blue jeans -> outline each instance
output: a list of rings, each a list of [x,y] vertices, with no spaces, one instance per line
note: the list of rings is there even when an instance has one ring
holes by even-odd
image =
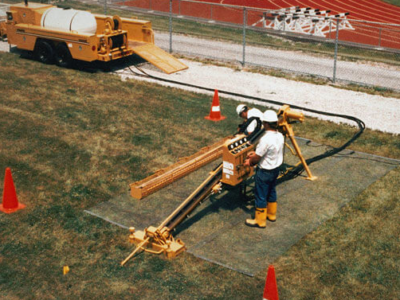
[[[258,169],[255,176],[255,208],[267,208],[267,202],[276,202],[277,198],[276,189],[277,178],[279,175],[279,167],[272,170]]]

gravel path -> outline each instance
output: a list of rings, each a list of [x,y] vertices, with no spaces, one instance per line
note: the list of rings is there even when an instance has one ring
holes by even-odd
[[[230,68],[213,66],[186,60],[182,60],[190,69],[173,74],[168,75],[147,64],[142,68],[147,74],[163,78],[192,84],[209,88],[258,97],[264,99],[279,101],[291,105],[296,105],[332,113],[344,114],[357,117],[364,121],[367,128],[396,134],[400,134],[400,99],[389,98],[335,88],[330,86],[322,86],[259,74],[234,70]],[[123,79],[130,78],[141,80],[151,81],[153,80],[136,76],[130,70],[126,69],[118,72]],[[330,120],[337,123],[346,122],[344,119],[313,115],[321,119]],[[210,105],[212,97],[212,93],[181,86],[176,87],[210,95]],[[159,83],[168,86],[174,86],[168,83]],[[237,98],[238,101],[244,101],[244,99]],[[309,116],[314,114],[303,112]],[[351,121],[347,124],[355,125]],[[221,104],[222,114],[223,109]]]
[[[327,86],[321,86],[243,71],[239,71],[225,67],[220,67],[184,60],[184,63],[188,65],[190,69],[173,74],[167,75],[147,63],[142,69],[148,73],[155,76],[197,85],[213,89],[221,90],[273,100],[323,111],[354,116],[363,120],[368,128],[396,134],[400,134],[400,99],[381,97],[358,92],[349,91]],[[133,77],[138,80],[153,81],[132,74],[130,70],[126,69],[118,72],[122,78]],[[0,51],[9,52],[9,47],[8,43],[0,42]],[[322,119],[329,120],[339,123],[344,119],[315,116]],[[213,94],[191,88],[184,89],[197,91],[195,92],[210,94],[210,105]],[[238,98],[237,101],[245,101]],[[305,115],[312,115],[306,112]],[[166,85],[172,84],[160,83]]]
[[[4,42],[0,41],[0,51],[3,52],[9,52],[9,47],[10,47],[8,43],[6,42]]]
[[[246,46],[245,55],[245,60],[246,64],[266,66],[275,68],[333,78],[334,60],[329,58],[314,56],[291,51],[282,51],[258,47]],[[400,67],[396,67],[382,64],[375,64],[375,65],[350,62],[338,61],[336,67],[337,68],[336,77],[338,79],[400,90]],[[201,57],[210,57],[219,60],[243,61],[243,48],[242,44],[225,43],[211,40],[206,40],[180,35],[173,35],[172,40],[172,48],[174,52],[185,54],[195,55]],[[169,50],[169,34],[163,33],[156,33],[156,45],[164,49]]]

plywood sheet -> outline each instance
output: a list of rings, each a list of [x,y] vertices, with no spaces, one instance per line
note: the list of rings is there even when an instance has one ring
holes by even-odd
[[[170,54],[153,44],[147,43],[136,42],[130,41],[128,45],[135,53],[155,66],[162,70],[166,73],[169,74],[187,69],[188,67],[180,61]]]
[[[193,255],[248,275],[254,275],[263,270],[307,234],[332,217],[344,205],[353,199],[374,182],[399,165],[400,161],[392,160],[361,153],[345,150],[334,156],[317,161],[310,165],[311,172],[319,178],[313,182],[306,180],[306,173],[290,180],[280,182],[277,187],[278,197],[278,208],[276,223],[267,222],[267,229],[252,228],[245,226],[244,222],[254,211],[253,179],[248,181],[246,197],[241,196],[238,188],[232,188],[210,198],[192,212],[191,216],[177,227],[174,236],[180,238],[185,242],[189,252]],[[208,175],[218,162],[214,162],[141,201],[135,200],[127,193],[91,208],[89,213],[124,227],[133,226],[140,230],[150,226],[158,226]],[[299,147],[306,158],[315,157],[330,148],[298,138]],[[293,165],[299,160],[286,151],[285,163]]]

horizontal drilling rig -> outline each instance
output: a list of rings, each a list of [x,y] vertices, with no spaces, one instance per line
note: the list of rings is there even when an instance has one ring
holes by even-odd
[[[259,119],[251,118],[241,127],[241,131],[235,135],[227,138],[209,148],[202,149],[199,153],[192,156],[182,164],[177,164],[166,172],[161,172],[160,177],[154,175],[137,183],[131,184],[131,188],[136,188],[146,184],[146,190],[153,192],[181,178],[183,174],[179,170],[186,170],[185,175],[197,168],[192,168],[188,169],[186,165],[201,164],[201,160],[206,159],[205,152],[210,151],[216,156],[222,157],[222,161],[199,186],[195,191],[191,194],[157,227],[150,226],[142,231],[138,231],[133,227],[130,228],[129,241],[137,245],[136,249],[120,264],[123,265],[137,253],[141,250],[152,253],[159,254],[164,253],[166,257],[171,258],[175,257],[186,249],[184,242],[178,238],[176,240],[172,235],[172,231],[203,201],[210,195],[218,193],[226,186],[234,187],[243,183],[254,174],[254,168],[245,166],[244,163],[250,151],[254,151],[257,145],[259,140],[265,132]],[[278,120],[279,129],[284,135],[290,139],[294,149],[294,154],[300,158],[300,162],[306,171],[308,180],[314,180],[317,178],[312,175],[295,139],[293,129],[291,124],[304,121],[304,114],[292,111],[288,105],[284,105],[278,112]],[[246,127],[255,120],[257,121],[257,127],[249,136],[242,133]],[[174,169],[178,170],[177,176],[174,176]],[[168,174],[166,178],[162,178],[164,174]],[[155,177],[159,179],[154,181]]]

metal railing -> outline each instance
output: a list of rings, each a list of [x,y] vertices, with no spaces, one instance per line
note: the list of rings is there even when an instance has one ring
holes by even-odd
[[[248,65],[264,67],[327,78],[335,82],[339,80],[365,85],[381,87],[400,91],[400,25],[348,19],[344,14],[331,16],[326,13],[323,18],[319,15],[304,16],[303,21],[307,20],[311,27],[304,27],[308,33],[301,33],[291,30],[289,20],[280,20],[280,25],[272,24],[280,19],[275,18],[278,11],[212,3],[184,0],[108,0],[108,6],[133,9],[142,13],[162,15],[169,18],[168,31],[168,36],[156,35],[160,46],[168,51],[219,60],[240,62],[243,66]],[[190,38],[190,31],[181,25],[182,20],[194,21],[211,26],[217,25],[223,28],[234,29],[230,31],[231,36],[228,45],[218,42],[222,37],[208,34],[206,38],[205,47],[195,47],[196,42]],[[263,41],[272,37],[283,39],[282,45],[290,43],[294,40],[307,41],[324,45],[329,50],[325,51],[323,57],[318,53],[307,58],[302,54],[288,52],[286,46],[270,45]],[[360,49],[384,51],[387,58],[379,66],[361,65],[342,58],[349,56],[349,51],[360,52]],[[260,43],[254,41],[254,34],[259,35]],[[98,0],[98,4],[103,2],[106,13],[107,3],[103,0]],[[221,51],[226,46],[230,51]],[[325,22],[323,26],[319,24],[321,20]],[[341,49],[346,46],[346,53]]]

